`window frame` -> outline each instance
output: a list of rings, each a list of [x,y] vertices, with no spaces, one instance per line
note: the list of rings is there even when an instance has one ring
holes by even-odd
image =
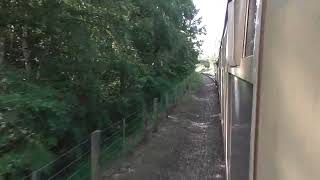
[[[244,61],[253,60],[253,59],[255,52],[255,42],[254,40],[254,45],[252,46],[254,46],[252,51],[253,53],[252,55],[246,56],[247,44],[248,29],[249,23],[250,8],[250,4],[252,0],[245,0],[246,2],[246,9],[244,29],[243,41],[242,54],[242,58]],[[254,33],[256,32],[256,28],[255,26]],[[255,16],[257,16],[257,12],[256,11]],[[257,9],[259,8],[257,7],[256,7]],[[254,38],[255,40],[255,37]]]
[[[237,60],[235,56],[235,38],[236,34],[235,29],[235,5],[234,1],[230,1],[228,5],[228,19],[226,31],[226,58],[230,67],[236,67],[240,66],[240,62],[238,61]]]

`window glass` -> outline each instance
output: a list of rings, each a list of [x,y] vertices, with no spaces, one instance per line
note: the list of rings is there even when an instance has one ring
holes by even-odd
[[[247,24],[246,40],[245,47],[245,57],[251,56],[253,55],[254,47],[255,28],[256,20],[256,15],[257,11],[256,0],[249,0]]]

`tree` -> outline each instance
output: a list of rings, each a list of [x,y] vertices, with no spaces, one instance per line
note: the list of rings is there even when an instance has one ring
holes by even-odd
[[[7,179],[18,179],[78,142],[94,130],[103,127],[109,122],[119,121],[125,113],[137,111],[137,105],[156,97],[194,71],[197,60],[200,43],[196,38],[199,33],[203,33],[204,29],[199,27],[200,19],[195,19],[197,12],[191,0],[107,0],[103,1],[91,0],[1,0],[0,5],[0,73],[0,111],[3,115],[0,126],[1,145],[0,156],[0,174]]]

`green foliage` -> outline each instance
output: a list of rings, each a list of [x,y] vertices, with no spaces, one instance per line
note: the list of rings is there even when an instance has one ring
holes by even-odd
[[[0,156],[0,173],[4,179],[18,179],[36,169],[56,155],[76,144],[94,130],[105,127],[107,123],[121,120],[124,115],[135,111],[137,105],[150,100],[176,84],[194,71],[197,60],[200,43],[196,39],[196,35],[203,33],[204,29],[199,26],[200,20],[195,18],[198,13],[191,0],[106,0],[102,1],[90,0],[1,0],[0,5],[0,43],[5,45],[0,50],[0,138],[1,145]]]

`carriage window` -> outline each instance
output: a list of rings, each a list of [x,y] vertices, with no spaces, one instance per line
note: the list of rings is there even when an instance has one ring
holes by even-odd
[[[249,0],[248,12],[247,21],[246,37],[245,50],[245,57],[252,56],[254,51],[254,43],[256,18],[257,7],[256,4],[256,0]]]

